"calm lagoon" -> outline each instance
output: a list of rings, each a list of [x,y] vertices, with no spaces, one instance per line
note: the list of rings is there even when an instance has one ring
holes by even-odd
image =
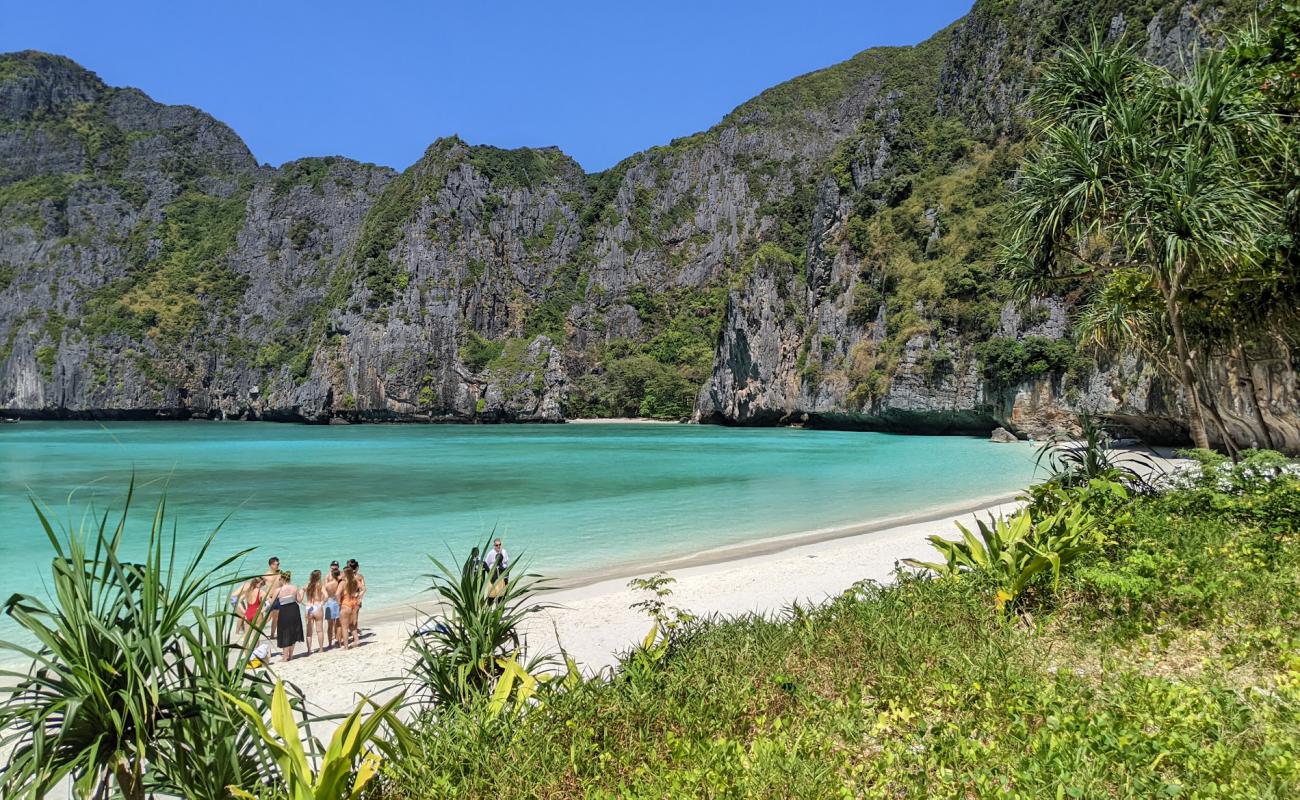
[[[535,570],[555,576],[594,572],[768,538],[858,523],[1013,492],[1025,486],[1033,470],[1033,449],[1027,445],[996,445],[976,438],[903,436],[870,433],[646,424],[526,426],[361,425],[335,426],[193,421],[132,423],[40,422],[0,425],[0,563],[5,564],[3,593],[42,591],[52,550],[39,528],[28,498],[37,497],[66,524],[77,525],[87,510],[119,509],[132,475],[136,481],[133,538],[142,538],[153,507],[164,492],[182,542],[195,542],[227,516],[217,542],[222,553],[255,547],[249,570],[277,554],[300,582],[333,559],[358,558],[375,607],[417,600],[430,567],[426,554],[463,553],[496,531],[512,554],[526,556]]]

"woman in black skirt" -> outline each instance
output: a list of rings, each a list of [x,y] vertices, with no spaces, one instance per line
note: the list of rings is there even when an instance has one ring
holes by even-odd
[[[304,641],[301,605],[302,591],[292,581],[291,571],[286,570],[281,572],[281,583],[274,598],[279,602],[279,624],[276,637],[278,646],[282,649],[284,661],[289,661],[292,657],[293,649],[295,645]]]

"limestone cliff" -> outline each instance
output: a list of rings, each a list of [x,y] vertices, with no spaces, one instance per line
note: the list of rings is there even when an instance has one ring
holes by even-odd
[[[1067,424],[1076,410],[1102,410],[1151,435],[1180,435],[1177,393],[1135,364],[1067,367],[1049,360],[1038,373],[993,379],[981,347],[987,342],[1039,345],[1065,335],[1068,306],[1054,298],[1015,305],[994,266],[994,246],[1024,126],[1018,110],[1035,62],[1097,23],[1114,35],[1138,36],[1152,58],[1175,59],[1218,36],[1216,25],[1243,15],[1237,4],[979,0],[968,16],[916,47],[880,48],[775,87],[734,110],[714,128],[631,157],[605,173],[589,175],[554,147],[508,151],[442,138],[404,172],[341,158],[304,159],[275,168],[259,166],[233,131],[197,109],[157,104],[137,90],[112,88],[68,59],[30,52],[0,56],[0,406],[9,414],[51,417],[223,417],[292,420],[558,421],[576,415],[644,415],[736,424],[802,424],[926,431],[986,431],[1002,423],[1033,434]],[[1224,364],[1223,387],[1234,404],[1248,382],[1284,435],[1297,437],[1293,363],[1252,368],[1253,384]]]

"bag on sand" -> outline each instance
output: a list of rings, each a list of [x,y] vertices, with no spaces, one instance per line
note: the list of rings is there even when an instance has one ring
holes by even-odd
[[[266,665],[270,657],[270,647],[264,643],[258,645],[253,651],[252,655],[247,666],[251,669],[259,668]]]
[[[488,599],[497,599],[504,595],[506,590],[506,578],[500,578],[492,584],[488,592]]]

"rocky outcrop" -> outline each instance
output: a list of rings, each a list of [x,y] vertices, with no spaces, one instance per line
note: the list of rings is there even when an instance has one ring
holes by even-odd
[[[796,308],[803,307],[803,298],[791,297],[792,263],[782,255],[760,252],[753,259],[744,290],[732,292],[728,299],[721,340],[714,362],[714,369],[699,401],[699,419],[705,422],[747,425],[771,425],[789,421],[800,409],[800,384],[797,370],[799,337],[795,330]]]
[[[1014,434],[1002,427],[996,427],[990,435],[990,441],[997,443],[1013,443],[1020,440]]]
[[[1045,376],[1003,390],[998,418],[1013,430],[1039,439],[1056,432],[1076,433],[1079,414],[1093,414],[1108,420],[1118,430],[1155,444],[1184,444],[1188,441],[1185,404],[1178,382],[1132,355],[1116,359],[1105,358],[1077,374]],[[1227,357],[1212,361],[1207,379],[1214,388],[1216,405],[1231,439],[1239,446],[1300,452],[1300,394],[1296,390],[1297,366],[1284,358],[1253,358],[1249,368]],[[1211,422],[1210,439],[1218,444],[1224,440],[1223,433]]]

